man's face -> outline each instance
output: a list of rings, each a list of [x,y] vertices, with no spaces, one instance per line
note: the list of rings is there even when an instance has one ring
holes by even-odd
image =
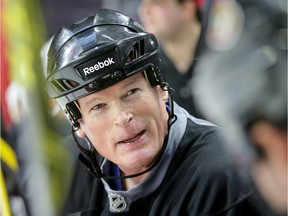
[[[260,192],[268,203],[277,211],[282,212],[287,212],[287,133],[274,126],[270,123],[266,121],[259,121],[251,127],[250,136],[253,141],[258,147],[262,153],[253,165],[252,173],[255,180],[257,186]]]
[[[92,94],[78,100],[82,116],[79,129],[76,134],[81,137],[87,136],[93,145],[100,154],[107,159],[118,165],[125,174],[132,174],[144,170],[151,165],[162,147],[164,139],[167,133],[167,128],[168,114],[165,107],[165,100],[168,96],[167,92],[162,91],[160,88],[152,88],[145,79],[142,73],[138,73],[106,89]]]
[[[142,23],[146,30],[155,34],[160,40],[167,37],[170,37],[177,32],[179,27],[182,26],[183,20],[181,14],[184,7],[175,0],[142,0],[138,13]]]

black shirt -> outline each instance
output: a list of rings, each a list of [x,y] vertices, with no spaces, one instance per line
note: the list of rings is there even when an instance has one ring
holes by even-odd
[[[167,56],[160,46],[159,55],[161,59],[161,70],[163,74],[164,78],[167,82],[174,91],[173,96],[174,101],[178,103],[182,107],[187,110],[190,114],[198,118],[204,118],[200,111],[197,107],[194,101],[194,98],[192,94],[192,84],[191,82],[194,76],[196,66],[199,61],[201,61],[201,57],[206,47],[204,42],[203,35],[205,33],[201,33],[200,38],[195,51],[192,62],[188,69],[186,73],[180,73],[177,69],[173,63]]]

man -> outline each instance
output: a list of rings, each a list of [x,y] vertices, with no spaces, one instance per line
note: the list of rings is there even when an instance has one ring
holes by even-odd
[[[162,67],[163,73],[167,81],[175,91],[174,96],[174,100],[191,114],[196,117],[203,117],[200,111],[194,105],[194,99],[189,86],[189,81],[194,75],[194,68],[201,59],[202,53],[205,49],[206,45],[203,37],[206,29],[207,21],[207,16],[211,0],[142,0],[139,10],[139,16],[145,30],[154,34],[159,42],[161,48],[160,53],[162,61]]]
[[[197,101],[208,119],[225,126],[228,130],[226,136],[229,150],[240,170],[245,171],[252,166],[252,173],[259,190],[265,199],[276,212],[285,215],[287,214],[287,1],[269,1],[239,0],[239,2],[233,1],[215,1],[214,9],[215,13],[211,20],[217,18],[217,22],[221,22],[220,17],[225,17],[220,14],[221,8],[227,8],[227,4],[235,8],[234,16],[228,20],[238,20],[241,27],[238,35],[228,35],[235,42],[226,45],[226,52],[218,52],[212,51],[205,56],[205,63],[199,65],[194,83],[193,91],[197,97]],[[228,32],[222,31],[222,36],[226,38]],[[211,28],[210,37],[214,33]],[[221,29],[227,29],[223,25]]]
[[[208,122],[194,118],[172,101],[170,88],[161,76],[157,42],[153,34],[145,32],[139,24],[127,16],[112,10],[100,9],[96,14],[68,27],[61,28],[53,39],[48,52],[47,72],[45,80],[47,91],[51,97],[55,98],[72,125],[72,136],[82,152],[79,158],[95,177],[87,177],[88,173],[76,174],[76,180],[72,185],[72,190],[68,199],[71,203],[65,212],[75,215],[218,215],[264,215],[262,207],[248,179],[244,181],[231,167],[230,161],[225,156],[220,140],[216,134],[217,128]]]

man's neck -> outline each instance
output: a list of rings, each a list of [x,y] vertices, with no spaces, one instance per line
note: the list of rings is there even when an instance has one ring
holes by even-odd
[[[142,182],[146,179],[150,172],[146,172],[148,173],[145,173],[142,175],[132,178],[128,178],[123,180],[122,182],[123,190],[128,190],[134,186],[141,183]]]

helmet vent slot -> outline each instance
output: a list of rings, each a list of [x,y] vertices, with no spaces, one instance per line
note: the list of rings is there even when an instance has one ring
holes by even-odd
[[[64,92],[76,87],[80,84],[76,82],[75,81],[62,79],[57,79],[52,82],[53,86],[60,92]]]
[[[128,63],[133,61],[144,55],[144,40],[139,41],[141,42],[136,42],[133,47],[130,51],[128,55],[127,62]]]

